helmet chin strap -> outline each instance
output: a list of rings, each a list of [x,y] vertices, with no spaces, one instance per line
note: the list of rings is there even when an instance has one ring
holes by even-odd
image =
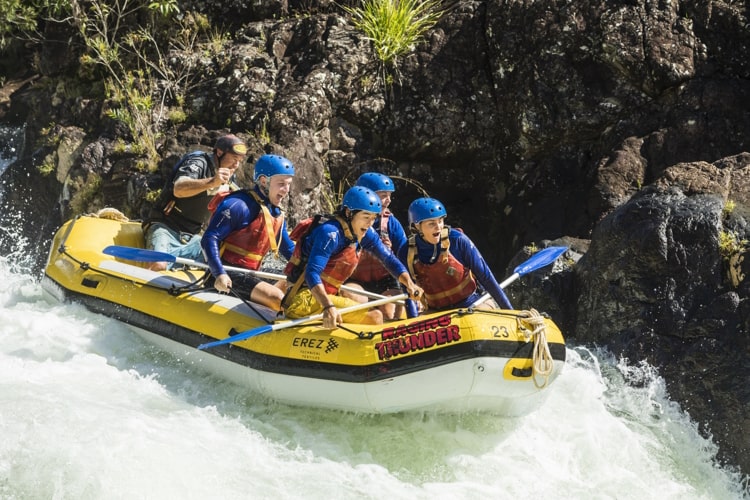
[[[263,195],[270,199],[270,191],[267,186],[265,186],[260,182],[264,177],[266,180],[266,185],[269,181],[269,178],[266,176],[261,176],[256,183],[256,184]]]
[[[357,237],[353,228],[352,223],[354,215],[355,215],[353,211],[346,207],[342,207],[342,214],[343,218],[346,222],[349,230],[352,235],[359,241]]]

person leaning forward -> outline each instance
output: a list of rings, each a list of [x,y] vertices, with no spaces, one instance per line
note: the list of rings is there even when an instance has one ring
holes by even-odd
[[[284,280],[274,285],[258,279],[249,273],[227,272],[223,264],[255,270],[260,268],[263,259],[268,252],[280,253],[287,259],[291,258],[295,246],[288,233],[283,213],[279,206],[289,193],[295,172],[293,164],[285,157],[267,154],[260,157],[255,165],[254,178],[255,185],[252,189],[237,191],[226,196],[218,205],[201,240],[201,245],[211,272],[215,279],[214,286],[218,291],[226,293],[232,288],[241,293],[249,294],[251,300],[278,311],[283,297]]]
[[[401,262],[407,266],[417,282],[423,289],[429,311],[469,307],[481,297],[482,291],[478,286],[477,282],[490,294],[495,303],[488,301],[477,307],[487,309],[499,306],[505,309],[512,309],[510,302],[483,257],[470,239],[461,231],[445,225],[446,209],[440,201],[432,198],[419,198],[411,203],[408,210],[408,217],[411,234],[407,245],[401,248],[398,256]]]
[[[395,190],[394,182],[391,178],[381,173],[373,172],[361,174],[355,185],[367,188],[374,192],[380,199],[382,206],[381,212],[375,220],[373,228],[380,238],[384,245],[397,255],[401,247],[407,244],[407,236],[401,224],[388,208]],[[379,260],[366,251],[361,254],[358,264],[347,285],[351,288],[360,287],[367,291],[386,296],[397,295],[401,293],[400,286],[397,280],[389,273],[380,260]],[[400,319],[403,315],[403,307],[397,303],[387,303],[379,307],[386,320]],[[367,299],[352,292],[348,292],[343,295],[365,302]]]
[[[372,226],[382,207],[379,197],[369,189],[356,185],[347,191],[337,212],[328,218],[315,217],[320,223],[314,228],[309,219],[300,223],[292,233],[292,239],[299,234],[295,250],[285,269],[289,285],[283,304],[287,318],[300,318],[323,312],[323,328],[332,329],[344,321],[365,324],[381,324],[383,320],[382,312],[376,309],[354,311],[342,316],[337,309],[357,305],[358,301],[338,295],[340,287],[350,276],[357,265],[361,250],[367,250],[381,260],[392,275],[396,276],[411,297],[419,297],[422,291],[411,278],[406,269],[382,242]]]
[[[173,169],[162,190],[160,197],[143,223],[146,248],[170,254],[176,257],[197,260],[202,258],[200,242],[200,234],[211,215],[208,205],[213,196],[223,190],[235,190],[234,173],[244,160],[247,150],[245,143],[233,134],[221,136],[216,142],[212,154],[201,151],[191,152],[183,156]],[[172,266],[164,262],[156,262],[149,267],[153,270],[162,270]]]

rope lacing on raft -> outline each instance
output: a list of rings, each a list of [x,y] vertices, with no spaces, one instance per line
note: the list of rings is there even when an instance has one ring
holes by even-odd
[[[546,387],[551,373],[554,366],[554,362],[550,352],[546,337],[546,324],[544,316],[534,309],[522,312],[517,317],[517,323],[520,331],[522,331],[527,342],[533,337],[534,345],[532,353],[532,376],[535,386],[540,389]],[[544,381],[540,384],[537,377],[541,377]]]

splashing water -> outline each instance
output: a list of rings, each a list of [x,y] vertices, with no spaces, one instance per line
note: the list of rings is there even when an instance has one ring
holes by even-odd
[[[2,140],[0,143],[0,177],[6,169],[16,158],[18,153],[22,148],[24,132],[24,127],[15,127],[0,124],[0,137]]]
[[[747,498],[747,478],[715,464],[716,446],[698,434],[697,428],[675,403],[668,401],[662,379],[647,365],[632,366],[585,347],[569,348],[565,371],[551,388],[545,405],[524,418],[506,419],[475,413],[456,415],[417,413],[374,416],[295,407],[273,403],[202,371],[200,366],[169,355],[148,344],[122,324],[76,305],[48,302],[33,276],[12,271],[5,259],[0,265],[4,285],[0,298],[0,499],[158,498],[459,498],[621,498],[728,499]]]
[[[716,464],[716,445],[700,435],[695,424],[666,394],[665,383],[648,364],[631,365],[602,351],[581,346],[568,348],[565,371],[550,388],[546,404],[527,417],[511,419],[476,413],[452,415],[423,412],[375,416],[287,406],[271,402],[234,384],[206,373],[195,362],[171,356],[146,343],[122,324],[73,304],[57,304],[46,297],[32,271],[33,254],[37,251],[12,223],[0,226],[0,239],[11,251],[0,258],[0,422],[0,498],[8,500],[47,499],[234,499],[238,498],[313,499],[555,498],[720,500],[750,499],[747,476]]]

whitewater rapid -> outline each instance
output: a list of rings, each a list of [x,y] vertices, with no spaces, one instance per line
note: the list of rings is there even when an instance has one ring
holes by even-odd
[[[449,415],[425,413],[372,416],[279,405],[202,371],[191,363],[157,350],[114,319],[90,313],[79,305],[55,303],[46,298],[35,275],[23,266],[23,251],[0,259],[0,474],[0,499],[297,499],[414,499],[545,498],[568,499],[749,499],[747,479],[715,462],[716,445],[699,435],[696,424],[666,395],[664,382],[649,365],[620,360],[585,346],[569,346],[565,371],[549,389],[548,398],[540,408],[524,418],[509,419],[480,414]]]

